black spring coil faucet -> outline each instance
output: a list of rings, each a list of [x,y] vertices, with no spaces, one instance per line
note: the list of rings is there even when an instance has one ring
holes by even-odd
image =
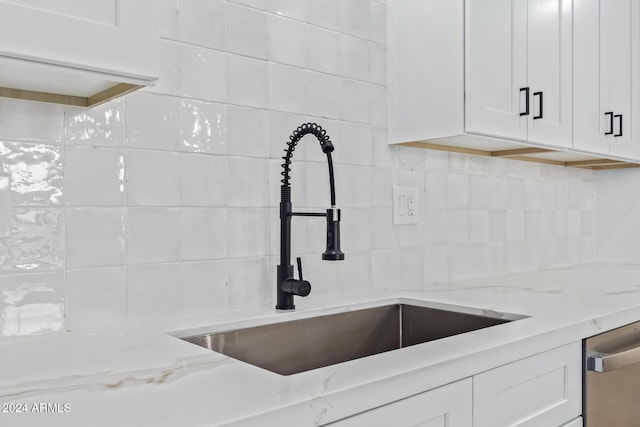
[[[340,248],[340,210],[336,208],[334,174],[331,153],[335,148],[323,128],[315,123],[305,123],[297,128],[289,138],[285,152],[281,182],[280,221],[280,263],[277,267],[277,303],[276,308],[282,310],[291,310],[295,308],[294,301],[294,296],[308,296],[311,290],[311,284],[302,278],[301,258],[297,258],[299,280],[293,277],[293,265],[291,265],[291,217],[296,216],[307,216],[326,217],[327,225],[326,237],[327,243],[325,251],[322,255],[322,259],[331,261],[344,260],[344,254]],[[290,173],[291,158],[297,144],[306,134],[313,134],[319,141],[322,151],[326,154],[329,171],[331,202],[331,208],[322,213],[293,212],[291,200]]]

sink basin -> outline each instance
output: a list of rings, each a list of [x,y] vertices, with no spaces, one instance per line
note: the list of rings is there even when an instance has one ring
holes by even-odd
[[[182,338],[191,343],[282,375],[289,375],[443,338],[505,323],[523,317],[498,313],[479,315],[407,304],[388,305],[302,319]]]

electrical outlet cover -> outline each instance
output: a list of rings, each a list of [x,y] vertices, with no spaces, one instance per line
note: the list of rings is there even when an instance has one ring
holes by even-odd
[[[393,186],[392,191],[393,203],[392,207],[393,213],[393,225],[418,224],[420,212],[419,205],[419,189],[416,187],[405,187]]]

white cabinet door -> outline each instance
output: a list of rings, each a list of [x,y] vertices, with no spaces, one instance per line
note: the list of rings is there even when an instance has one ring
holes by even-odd
[[[570,147],[572,142],[572,0],[495,0],[479,1],[467,0],[465,13],[466,19],[466,131],[471,132],[555,146]]]
[[[152,76],[157,70],[155,45],[157,36],[157,9],[153,0],[91,0],[92,7],[88,7],[85,0],[67,0],[53,5],[49,2],[30,0],[0,0],[0,55],[23,59],[32,59],[42,62],[63,65],[100,72],[106,71],[116,74],[136,76],[143,78]]]
[[[581,415],[582,403],[582,356],[581,343],[577,342],[500,367],[473,377],[473,427],[540,426],[559,426]]]
[[[465,121],[466,131],[470,132],[519,140],[527,140],[527,116],[521,115],[528,108],[525,104],[525,89],[527,85],[527,46],[526,42],[527,16],[527,0],[467,0],[465,4],[466,36],[465,49],[466,61],[465,108],[466,112]]]
[[[528,63],[528,85],[531,91],[531,100],[530,104],[531,114],[528,118],[528,141],[560,147],[571,147],[572,141],[572,0],[528,0],[528,32],[527,41]]]
[[[152,0],[59,0],[54,2],[43,0],[0,0],[0,95],[5,96],[21,97],[10,91],[23,91],[27,99],[34,99],[27,92],[64,95],[70,97],[93,98],[91,103],[97,103],[102,96],[108,96],[107,90],[122,92],[140,86],[154,84],[158,74],[157,2]]]
[[[640,44],[637,38],[640,25],[640,6],[636,0],[602,0],[600,6],[601,10],[602,24],[600,31],[601,35],[601,54],[600,67],[602,74],[600,78],[601,94],[601,110],[613,112],[613,127],[608,119],[605,125],[614,133],[610,137],[610,150],[611,154],[635,159],[640,158],[640,136],[637,131],[640,124],[637,109],[640,104],[637,87],[640,82],[638,60]]]
[[[387,14],[388,36],[388,71],[387,85],[388,107],[388,134],[390,143],[398,143],[445,137],[464,133],[464,55],[463,51],[464,37],[463,0],[388,0]]]
[[[600,41],[600,0],[584,0],[577,2],[574,6],[574,100],[574,147],[583,150],[595,153],[608,154],[610,139],[605,134],[609,126],[607,118],[604,114],[606,110],[602,110],[601,102]]]
[[[373,426],[416,427],[468,427],[472,425],[472,389],[471,378],[460,381],[401,400],[331,424],[331,426],[342,427],[369,427]]]
[[[600,77],[601,113],[605,117],[603,129],[608,129],[611,134],[610,149],[622,155],[630,151],[629,121],[631,109],[631,0],[611,0],[600,3],[601,14],[600,69],[601,73]]]
[[[640,114],[637,110],[640,106],[640,51],[640,5],[635,0],[584,0],[575,4],[574,74],[574,147],[580,149],[606,155],[610,154],[635,159],[640,158]]]

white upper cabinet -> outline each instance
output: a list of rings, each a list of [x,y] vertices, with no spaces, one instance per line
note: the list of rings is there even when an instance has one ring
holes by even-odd
[[[0,95],[14,97],[82,105],[91,105],[142,86],[151,85],[157,80],[158,70],[157,5],[155,0],[59,0],[54,2],[46,0],[0,0]]]
[[[612,155],[632,159],[640,159],[640,4],[634,0],[583,0],[575,4],[574,73],[574,98],[575,102],[574,123],[574,148],[599,154]]]
[[[572,140],[572,0],[486,0],[480,1],[467,0],[465,12],[466,24],[466,132],[530,142],[557,147],[571,147]]]
[[[519,140],[527,140],[527,127],[530,117],[530,104],[524,105],[525,96],[521,96],[521,89],[527,88],[527,51],[526,40],[527,18],[526,1],[498,0],[485,0],[481,2],[467,1],[466,6],[466,72],[466,131]],[[527,110],[528,116],[522,116]]]
[[[464,39],[463,0],[389,0],[387,9],[388,17],[388,77],[387,81],[389,142],[399,143],[438,138],[461,134],[464,130],[464,58],[463,49]]]

